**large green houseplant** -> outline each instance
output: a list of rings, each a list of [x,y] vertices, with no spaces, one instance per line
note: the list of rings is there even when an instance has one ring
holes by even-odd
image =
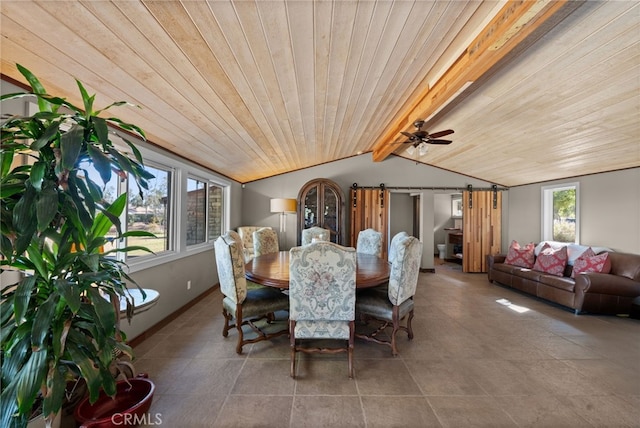
[[[67,382],[72,378],[85,380],[91,402],[97,400],[101,388],[109,395],[115,395],[115,380],[111,371],[115,355],[132,355],[119,328],[119,302],[122,297],[130,301],[126,290],[127,282],[135,284],[126,272],[126,265],[114,257],[114,253],[146,248],[128,247],[103,251],[115,227],[115,240],[137,235],[154,236],[146,232],[123,232],[119,220],[128,200],[125,193],[109,204],[103,197],[104,184],[115,174],[137,181],[141,193],[151,175],[144,168],[140,153],[133,143],[123,138],[131,155],[119,150],[110,139],[109,124],[145,139],[144,132],[138,127],[105,115],[106,109],[126,103],[115,103],[94,112],[94,97],[88,94],[81,82],[77,82],[84,105],[80,109],[64,99],[49,95],[35,76],[19,64],[18,68],[31,86],[31,92],[2,95],[2,101],[27,96],[37,99],[39,111],[30,117],[13,116],[2,119],[0,155],[1,180],[0,185],[1,254],[0,267],[23,272],[18,283],[5,284],[1,292],[1,365],[0,427],[24,426],[36,399],[42,399],[43,412],[49,423],[63,406]],[[91,165],[99,173],[100,179],[93,179],[86,166]],[[17,156],[28,156],[29,162],[16,162]]]

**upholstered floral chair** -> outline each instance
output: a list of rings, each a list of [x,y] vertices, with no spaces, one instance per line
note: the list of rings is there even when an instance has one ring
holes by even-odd
[[[417,238],[410,236],[398,239],[397,250],[392,264],[387,296],[375,290],[364,290],[358,294],[356,305],[356,312],[358,317],[367,323],[372,320],[377,320],[380,324],[379,328],[370,333],[357,333],[356,337],[382,344],[389,346],[394,356],[398,355],[396,336],[399,330],[406,331],[410,340],[414,337],[411,322],[414,315],[414,303],[413,298],[416,291],[423,245]],[[378,337],[387,327],[391,327],[390,340]],[[402,321],[406,318],[406,325],[402,325]]]
[[[307,229],[303,229],[301,235],[301,245],[306,245],[310,244],[314,241],[330,241],[330,230],[316,226],[314,226]]]
[[[376,255],[378,257],[382,257],[382,249],[383,237],[382,233],[370,228],[358,232],[356,248],[357,252],[360,253]]]
[[[393,236],[389,248],[388,256],[388,260],[391,264],[395,258],[397,252],[398,242],[404,238],[410,236],[407,232],[403,231],[402,231]]]
[[[275,253],[279,252],[279,245],[277,232],[271,228],[266,227],[256,230],[253,234],[254,258],[264,254]]]
[[[223,336],[227,337],[230,329],[235,327],[238,332],[238,341],[236,347],[236,352],[241,355],[243,345],[269,339],[289,332],[287,328],[268,333],[254,323],[259,320],[264,319],[271,321],[275,312],[288,310],[289,306],[288,296],[279,290],[252,283],[245,278],[245,263],[242,252],[243,245],[241,241],[234,239],[235,233],[228,232],[216,240],[214,244],[215,255],[221,292],[224,296],[222,303],[225,322],[223,328]],[[245,339],[243,328],[247,324],[256,334],[254,338]]]
[[[243,254],[246,262],[252,261],[254,254],[253,233],[260,229],[264,226],[241,226],[236,229],[243,245]]]
[[[291,366],[291,377],[295,377],[296,373],[295,361],[297,352],[311,353],[316,352],[329,353],[348,352],[348,376],[353,378],[353,359],[355,324],[356,254],[354,248],[341,246],[330,242],[319,241],[305,246],[295,247],[290,250],[289,319],[290,326]],[[345,342],[345,346],[332,348],[304,347],[299,342],[305,339],[336,339]]]

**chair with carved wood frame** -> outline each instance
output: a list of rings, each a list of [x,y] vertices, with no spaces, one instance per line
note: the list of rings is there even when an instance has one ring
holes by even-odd
[[[394,357],[398,355],[396,335],[401,330],[407,332],[410,341],[414,336],[411,323],[414,316],[414,296],[416,291],[423,245],[418,239],[412,236],[401,237],[397,243],[397,250],[392,263],[387,295],[375,290],[364,290],[358,294],[356,302],[356,311],[358,318],[367,323],[372,320],[379,322],[380,326],[372,332],[366,333],[356,333],[356,337],[377,343],[389,346]],[[378,337],[387,327],[391,327],[390,340]],[[406,318],[406,324],[402,326],[402,321]]]
[[[355,325],[356,254],[355,249],[324,241],[319,241],[305,246],[295,247],[290,250],[290,279],[289,288],[290,310],[289,314],[291,358],[291,377],[296,378],[296,352],[311,353],[317,352],[324,353],[348,352],[348,377],[353,379],[353,360]],[[300,341],[309,339],[334,339],[346,341],[346,346],[338,347],[303,347]]]
[[[222,303],[224,319],[223,336],[227,338],[229,330],[235,327],[238,333],[236,352],[241,355],[244,345],[270,339],[289,333],[287,328],[272,332],[268,332],[255,323],[260,320],[266,319],[268,324],[273,321],[275,312],[289,310],[289,300],[287,295],[276,289],[252,283],[245,278],[245,264],[242,241],[234,239],[238,234],[228,232],[217,238],[214,244],[216,262],[221,291],[224,296]],[[258,336],[245,340],[243,328],[247,324]]]

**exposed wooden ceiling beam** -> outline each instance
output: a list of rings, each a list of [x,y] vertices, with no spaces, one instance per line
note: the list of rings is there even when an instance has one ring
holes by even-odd
[[[584,3],[583,1],[562,0],[558,1],[540,0],[535,1],[521,0],[508,2],[432,87],[419,94],[400,117],[393,123],[376,143],[373,149],[373,161],[382,161],[398,148],[393,142],[401,131],[411,132],[415,130],[413,124],[416,120],[432,117],[443,109],[453,107],[456,98],[461,101],[461,95],[466,92],[465,96],[501,67],[526,49]]]

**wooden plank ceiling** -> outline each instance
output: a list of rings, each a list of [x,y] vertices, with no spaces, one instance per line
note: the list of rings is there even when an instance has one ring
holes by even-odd
[[[49,91],[80,105],[74,78],[81,80],[102,106],[124,99],[143,108],[120,108],[112,112],[124,120],[140,125],[154,144],[243,183],[372,151],[372,162],[383,161],[390,153],[508,187],[640,166],[640,2],[579,2],[536,26],[537,36],[512,47],[514,55],[487,70],[452,101],[440,97],[436,105],[425,105],[424,96],[440,86],[457,59],[484,38],[509,7],[516,9],[524,2],[484,1],[196,1],[1,1],[1,73],[23,83],[15,64],[20,63],[35,73]],[[424,157],[409,156],[406,152],[400,132],[412,130],[413,120],[424,119],[444,104],[445,108],[426,121],[428,131],[455,129],[450,146],[432,146]],[[529,25],[530,15],[516,13],[517,22],[501,30]],[[533,10],[550,10],[549,2],[540,0]],[[466,68],[482,65],[472,62]]]

